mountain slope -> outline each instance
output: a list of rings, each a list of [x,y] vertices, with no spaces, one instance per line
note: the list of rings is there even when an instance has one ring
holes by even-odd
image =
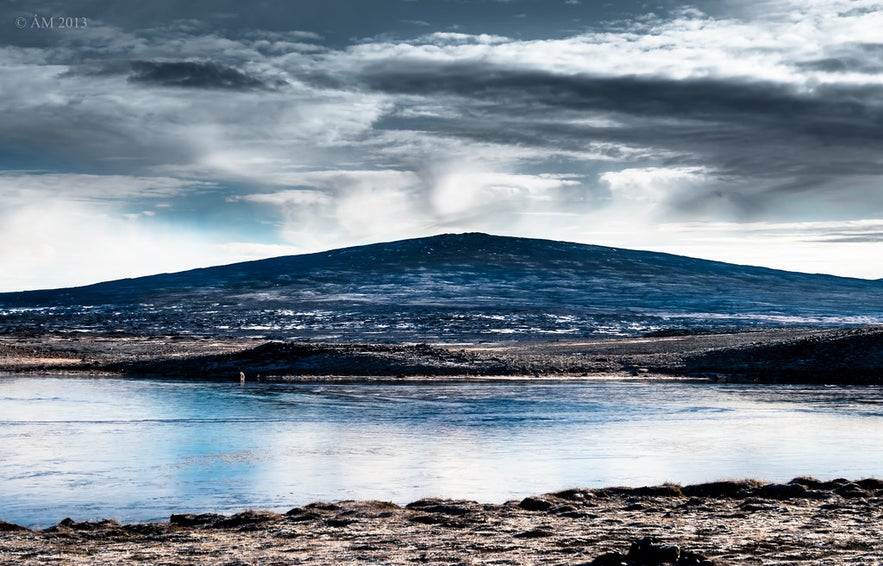
[[[776,271],[662,254],[552,241],[471,234],[437,236],[103,283],[80,288],[0,294],[0,324],[8,328],[79,329],[156,333],[183,332],[295,338],[359,340],[473,340],[501,335],[524,336],[555,334],[575,336],[632,333],[676,327],[727,326],[794,323],[837,324],[883,321],[883,282]]]

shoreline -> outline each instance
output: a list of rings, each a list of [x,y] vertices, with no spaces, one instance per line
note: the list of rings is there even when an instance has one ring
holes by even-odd
[[[120,376],[142,378],[217,381],[238,381],[242,371],[248,381],[416,380],[421,381],[484,379],[688,379],[733,382],[882,385],[883,381],[883,326],[831,329],[805,328],[749,329],[740,332],[649,335],[592,340],[509,342],[454,345],[362,343],[329,343],[187,336],[141,336],[137,335],[61,333],[0,335],[0,373],[21,375],[34,374]]]
[[[404,505],[374,501],[317,502],[280,513],[252,509],[231,515],[180,513],[163,522],[122,524],[115,521],[79,522],[68,519],[44,530],[30,530],[0,521],[0,563],[31,565],[59,562],[72,565],[134,563],[245,564],[372,564],[588,564],[608,552],[626,556],[632,544],[646,537],[654,538],[648,549],[677,546],[685,564],[867,564],[869,558],[883,556],[883,479],[818,481],[812,478],[797,478],[786,484],[772,484],[754,480],[723,481],[686,486],[672,484],[635,488],[572,489],[499,504],[427,498]],[[640,564],[663,564],[646,560]]]
[[[572,375],[556,375],[551,377],[517,376],[471,376],[467,375],[437,376],[412,376],[397,378],[392,377],[323,375],[313,376],[274,376],[248,380],[240,385],[246,386],[257,385],[312,384],[354,384],[413,385],[486,384],[539,383],[552,384],[556,383],[593,382],[636,382],[709,383],[710,379],[699,377],[659,375],[647,374],[637,376],[629,373],[612,374]],[[0,378],[75,378],[105,380],[153,380],[175,382],[234,383],[238,380],[224,379],[191,379],[180,377],[168,377],[136,376],[106,372],[50,371],[5,372],[0,369]]]

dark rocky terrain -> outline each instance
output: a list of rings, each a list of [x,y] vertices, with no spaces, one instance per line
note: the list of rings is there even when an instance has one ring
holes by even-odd
[[[734,380],[782,383],[816,383],[883,384],[883,327],[843,329],[814,333],[782,341],[766,342],[760,341],[746,347],[727,347],[689,356],[684,362],[684,374],[699,375],[709,372]]]
[[[678,565],[682,566],[731,565],[877,564],[883,553],[883,481],[871,479],[858,481],[798,478],[785,485],[746,480],[684,486],[671,484],[640,488],[575,489],[494,505],[470,501],[424,499],[402,506],[381,502],[313,503],[281,514],[249,510],[230,516],[211,514],[179,514],[162,523],[124,525],[112,520],[80,523],[67,519],[41,532],[0,522],[0,563],[22,565],[67,564],[72,566],[122,564],[264,565],[273,564],[446,564],[644,566]]]
[[[184,376],[222,380],[243,372],[252,378],[289,379],[330,376],[390,378],[465,377],[583,377],[602,374],[656,375],[711,378],[717,380],[789,383],[883,384],[883,327],[817,331],[784,330],[670,337],[657,336],[600,340],[591,342],[540,343],[460,348],[427,345],[315,344],[272,342],[237,352],[215,355],[108,364],[106,369],[131,375]]]
[[[0,294],[0,333],[43,332],[119,332],[141,335],[180,334],[308,341],[364,343],[522,341],[632,336],[654,331],[712,329],[717,331],[788,326],[836,326],[883,323],[883,282],[786,272],[662,254],[552,241],[471,234],[437,236],[110,282],[76,288]]]
[[[732,333],[655,333],[648,336],[550,342],[525,342],[452,346],[421,344],[404,345],[343,343],[268,342],[252,339],[221,339],[186,336],[152,336],[59,334],[0,336],[0,372],[113,374],[135,377],[218,380],[237,380],[241,371],[250,380],[376,379],[487,378],[579,378],[600,376],[687,377],[717,380],[783,383],[883,384],[883,326],[821,330],[801,328],[755,330]]]

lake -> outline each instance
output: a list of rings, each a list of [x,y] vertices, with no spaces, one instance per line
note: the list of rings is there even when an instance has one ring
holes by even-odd
[[[113,518],[124,522],[166,519],[176,512],[233,512],[253,507],[282,511],[317,500],[376,499],[405,503],[427,495],[495,502],[578,486],[649,485],[670,481],[684,484],[745,476],[780,482],[799,475],[857,478],[883,475],[883,388],[764,386],[637,380],[266,384],[8,376],[0,378],[0,519],[33,527],[46,527],[66,517],[82,520]]]

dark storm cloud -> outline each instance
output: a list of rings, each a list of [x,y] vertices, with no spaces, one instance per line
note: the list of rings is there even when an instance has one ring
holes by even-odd
[[[6,151],[28,152],[45,160],[36,164],[41,168],[46,167],[45,159],[58,160],[52,165],[57,167],[59,162],[71,170],[131,172],[160,163],[167,164],[180,164],[187,163],[196,158],[191,148],[185,141],[173,139],[162,132],[160,127],[150,127],[137,120],[127,121],[123,115],[116,123],[96,119],[93,114],[75,115],[60,109],[45,109],[39,121],[20,113],[0,111],[0,154]]]
[[[883,72],[883,44],[877,43],[846,43],[840,45],[831,53],[824,57],[797,62],[795,66],[800,70],[819,71],[831,73],[847,73],[874,74]]]
[[[141,83],[175,87],[213,89],[245,90],[270,88],[269,84],[262,80],[234,68],[211,62],[170,62],[134,61],[129,64],[132,72],[129,76],[130,81]]]
[[[839,234],[827,235],[821,237],[814,241],[833,243],[879,243],[883,242],[883,232],[866,232],[868,233],[856,234],[849,234],[843,235]]]
[[[391,93],[432,96],[453,95],[482,102],[484,109],[505,114],[544,116],[564,110],[609,112],[617,115],[697,121],[724,124],[750,124],[770,129],[831,135],[845,141],[875,141],[883,137],[883,113],[880,104],[883,87],[850,88],[835,86],[820,87],[816,93],[803,94],[790,87],[771,83],[707,79],[672,79],[659,77],[560,75],[532,70],[510,69],[477,64],[407,66],[399,62],[394,65],[369,67],[359,77],[369,89]]]
[[[854,57],[829,57],[819,59],[804,61],[797,64],[800,69],[815,71],[820,71],[834,73],[846,73],[850,72],[861,73],[878,73],[883,71],[883,63],[873,61],[869,61]]]
[[[491,0],[431,0],[427,1],[377,0],[268,0],[245,4],[239,0],[154,0],[147,2],[95,0],[42,0],[38,4],[31,0],[5,0],[0,7],[0,22],[11,22],[18,16],[32,16],[35,12],[48,16],[86,17],[97,25],[109,25],[124,30],[160,29],[183,24],[206,32],[233,38],[243,31],[258,29],[279,32],[302,30],[319,34],[329,46],[341,48],[363,39],[380,36],[403,37],[412,34],[416,22],[422,28],[477,33],[503,34],[521,38],[544,38],[574,34],[599,21],[614,20],[646,12],[646,3],[640,0],[620,0],[616,2],[587,1],[577,5],[568,4],[563,0],[520,0],[512,2],[499,2]],[[39,45],[56,41],[46,34],[12,34],[3,40],[23,45]],[[682,3],[677,0],[656,0],[653,9],[658,15],[675,9]]]
[[[841,173],[880,173],[882,160],[859,154],[883,141],[883,88],[876,86],[853,87],[830,85],[806,93],[781,84],[713,79],[673,79],[658,77],[561,75],[533,70],[511,69],[485,65],[404,65],[400,63],[366,68],[357,79],[373,91],[431,97],[447,96],[462,112],[463,119],[440,120],[444,129],[471,137],[486,137],[498,142],[529,143],[576,149],[590,141],[613,142],[683,152],[702,162],[712,153],[717,166],[745,176],[788,173],[787,168],[800,169],[837,168],[840,157],[849,168]],[[589,126],[578,123],[581,114],[607,116],[617,123],[610,126]],[[838,159],[818,163],[820,154]]]

